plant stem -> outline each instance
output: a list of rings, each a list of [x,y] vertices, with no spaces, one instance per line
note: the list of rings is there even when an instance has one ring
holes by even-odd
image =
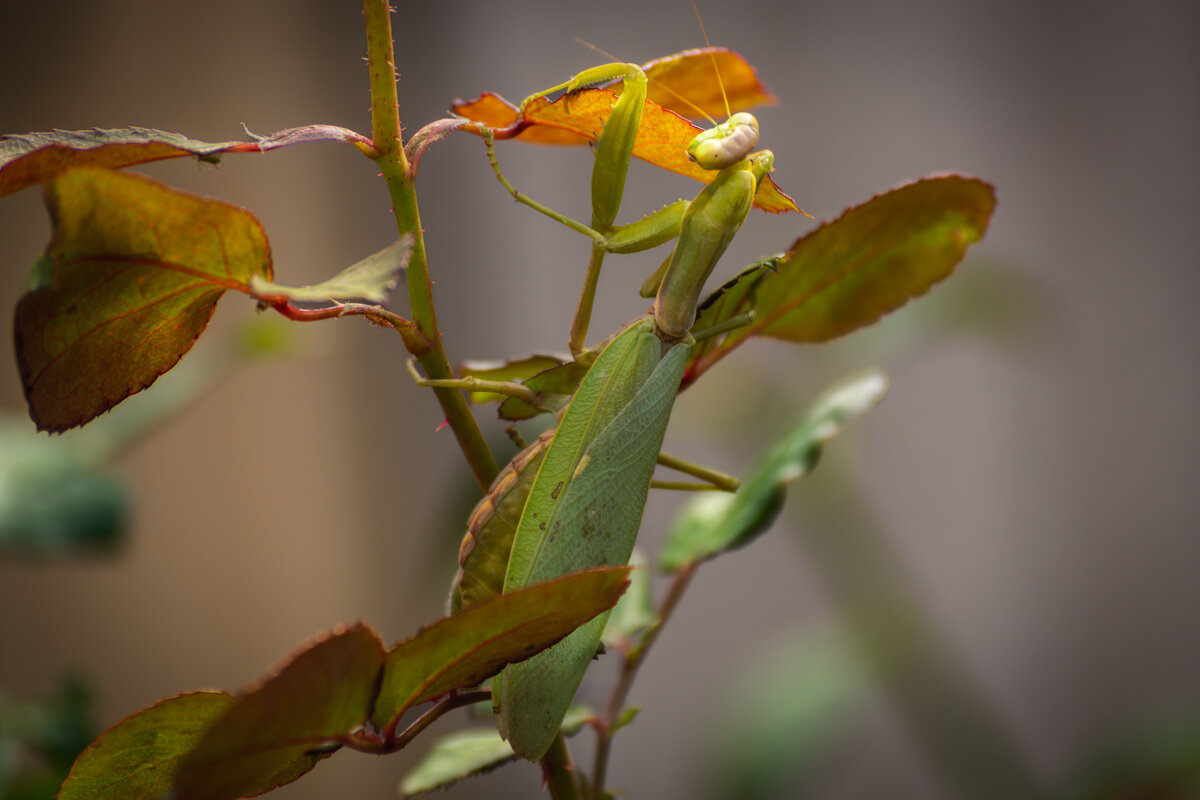
[[[371,734],[367,735],[351,733],[341,737],[342,745],[361,752],[382,755],[393,753],[402,749],[439,718],[454,709],[488,700],[492,694],[488,689],[457,692],[443,699],[420,716],[400,734],[388,733],[386,738]]]
[[[598,800],[603,799],[606,773],[614,732],[613,727],[619,720],[629,692],[647,653],[657,639],[660,632],[670,618],[699,567],[699,562],[688,562],[676,573],[660,608],[657,621],[644,635],[640,643],[624,655],[621,673],[616,683],[603,716],[596,725],[598,736],[592,779],[592,797]]]
[[[375,160],[388,187],[399,233],[412,233],[413,245],[406,275],[412,318],[417,330],[429,345],[427,350],[412,353],[420,362],[426,375],[433,380],[455,378],[445,353],[437,323],[415,189],[402,144],[397,97],[390,9],[386,0],[364,0],[372,109],[372,141],[376,153]],[[484,492],[499,470],[461,390],[442,387],[433,389],[477,482]]]
[[[563,734],[560,732],[553,741],[549,749],[540,762],[543,769],[545,782],[553,800],[580,800],[580,791],[575,776],[575,766],[573,762]]]

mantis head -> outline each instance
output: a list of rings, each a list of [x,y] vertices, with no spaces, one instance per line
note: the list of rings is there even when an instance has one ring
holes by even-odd
[[[687,150],[688,157],[702,167],[711,170],[721,169],[736,163],[746,156],[759,141],[759,126],[754,116],[746,112],[738,112],[722,123],[695,136],[689,144]]]

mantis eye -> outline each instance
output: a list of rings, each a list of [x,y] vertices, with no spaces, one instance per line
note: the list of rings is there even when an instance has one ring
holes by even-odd
[[[736,163],[746,156],[759,141],[759,129],[757,121],[750,113],[740,112],[731,116],[727,121],[697,135],[688,146],[687,151],[688,157],[706,169],[721,169]]]

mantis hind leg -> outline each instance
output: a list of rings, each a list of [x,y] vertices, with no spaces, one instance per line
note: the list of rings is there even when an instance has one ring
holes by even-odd
[[[418,386],[436,388],[455,388],[471,392],[487,392],[512,397],[516,397],[535,407],[541,407],[541,399],[537,393],[522,384],[508,381],[495,381],[471,377],[444,379],[430,379],[420,375],[416,368],[416,358],[411,358],[406,363],[408,372]]]

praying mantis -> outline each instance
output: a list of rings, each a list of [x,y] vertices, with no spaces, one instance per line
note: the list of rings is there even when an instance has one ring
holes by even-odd
[[[517,191],[499,169],[491,130],[484,131],[488,155],[497,177],[513,197],[592,239],[592,251],[584,290],[572,324],[570,347],[577,361],[589,366],[556,427],[514,458],[473,513],[460,552],[460,568],[451,597],[451,609],[579,570],[629,561],[669,418],[695,338],[692,329],[700,290],[747,216],[760,183],[773,168],[774,156],[769,150],[751,153],[760,135],[755,117],[743,111],[693,138],[686,155],[716,177],[689,203],[682,200],[628,226],[614,225],[646,97],[647,77],[638,65],[614,62],[589,69],[524,101],[559,94],[563,103],[583,89],[622,80],[623,88],[597,139],[591,183],[592,219],[588,227],[540,204]],[[604,614],[582,627],[554,647],[501,673],[493,681],[493,704],[500,730],[518,755],[536,761],[546,752],[595,652],[608,615]],[[676,243],[669,258],[642,289],[655,298],[647,314],[592,351],[584,347],[599,270],[606,252],[633,253],[674,239]],[[413,374],[424,385],[478,388],[471,380],[425,380]],[[519,384],[506,389],[516,395],[529,390]],[[489,384],[491,390],[505,392],[506,387]]]

